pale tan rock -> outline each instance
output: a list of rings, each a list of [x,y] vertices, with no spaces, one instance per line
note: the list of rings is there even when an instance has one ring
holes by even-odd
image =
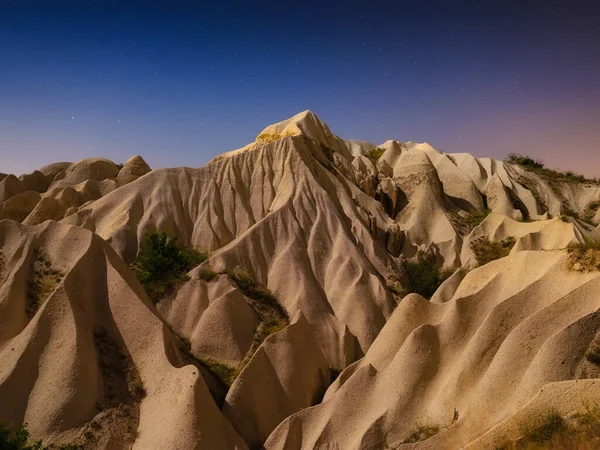
[[[404,298],[364,358],[347,369],[329,389],[323,403],[290,416],[275,429],[265,444],[266,449],[303,449],[322,448],[333,442],[341,449],[375,449],[399,446],[417,424],[426,423],[442,427],[439,434],[410,448],[436,449],[445,448],[461,448],[510,418],[523,408],[541,412],[561,404],[560,410],[568,414],[582,407],[580,400],[597,398],[598,386],[585,396],[572,379],[574,369],[582,359],[600,322],[596,312],[600,306],[597,290],[600,285],[600,273],[581,274],[567,271],[566,265],[567,251],[559,250],[546,252],[519,252],[470,272],[449,301],[434,304],[413,294]],[[511,423],[514,434],[521,413]],[[459,413],[458,421],[452,425],[455,410]]]
[[[10,219],[19,222],[25,219],[36,206],[41,198],[40,193],[33,191],[26,191],[16,195],[1,203],[0,204],[0,219]]]
[[[86,438],[86,447],[133,448],[188,448],[244,449],[248,448],[219,411],[196,367],[184,366],[173,339],[139,284],[123,262],[105,242],[89,231],[49,221],[36,227],[29,227],[10,221],[0,221],[0,238],[3,260],[2,281],[0,288],[0,392],[0,419],[14,426],[27,421],[33,439],[44,439],[45,444],[69,444],[80,442],[83,434],[91,430],[92,438]],[[35,248],[40,249],[52,270],[60,273],[57,282],[51,285],[47,298],[40,299],[39,307],[32,309],[27,292]],[[116,364],[139,375],[139,389],[144,389],[146,396],[131,400],[113,384],[128,382],[123,378],[114,378],[104,368]],[[113,410],[125,407],[123,402],[129,402],[123,417]],[[102,431],[88,425],[93,420],[100,425]],[[49,276],[43,270],[38,276]]]
[[[41,193],[45,192],[50,184],[50,182],[41,171],[35,171],[30,174],[22,175],[19,178],[22,184],[23,190],[29,190]]]
[[[102,181],[110,178],[114,178],[118,175],[119,170],[115,164],[108,160],[100,158],[88,158],[71,164],[64,173],[64,177],[57,181],[54,181],[51,187],[54,188],[72,186],[89,180]]]
[[[4,202],[14,196],[22,193],[26,190],[22,183],[15,175],[9,175],[0,181],[0,203]]]
[[[269,336],[258,350],[231,387],[225,401],[223,412],[250,448],[259,448],[277,425],[290,415],[319,402],[329,383],[329,370],[327,361],[311,331],[310,326],[300,312],[290,325],[280,332]]]
[[[116,179],[118,186],[122,186],[133,181],[142,176],[150,172],[151,169],[141,156],[137,155],[130,158],[125,162],[123,166],[119,171]]]

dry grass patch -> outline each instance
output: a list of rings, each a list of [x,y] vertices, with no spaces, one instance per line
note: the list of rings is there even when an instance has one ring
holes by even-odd
[[[587,205],[585,209],[582,218],[580,219],[589,224],[596,225],[593,220],[595,216],[600,208],[600,201],[592,201]]]
[[[585,244],[573,245],[568,248],[568,269],[579,272],[587,272],[600,271],[600,243],[591,242]]]
[[[508,164],[518,165],[529,171],[533,172],[551,181],[559,181],[572,182],[586,184],[600,184],[599,178],[589,179],[582,175],[569,170],[565,171],[560,171],[547,168],[542,160],[538,159],[537,160],[525,155],[510,153],[505,160]]]
[[[402,443],[405,444],[422,442],[436,435],[441,431],[441,427],[437,425],[431,425],[417,424],[405,438]]]
[[[261,323],[257,328],[254,337],[252,345],[238,369],[238,374],[242,370],[262,343],[269,335],[282,330],[289,324],[289,319],[287,313],[272,294],[270,290],[254,280],[242,267],[237,266],[233,269],[228,271],[228,275],[248,300],[248,304],[253,308]]]
[[[179,349],[184,356],[187,362],[202,367],[208,371],[220,386],[216,389],[210,389],[217,404],[222,405],[226,393],[236,378],[246,365],[260,346],[269,335],[282,330],[290,323],[287,313],[268,289],[257,282],[240,266],[236,266],[235,268],[226,272],[232,281],[244,295],[248,303],[258,316],[260,323],[255,332],[251,346],[241,363],[237,366],[233,366],[208,358],[203,358],[192,353],[189,340],[177,333],[169,325],[169,328],[177,340]],[[208,281],[221,274],[207,267],[200,271],[200,278]]]
[[[262,133],[256,138],[255,142],[260,145],[262,145],[267,144],[288,136],[295,136],[294,132],[288,131],[283,134],[278,134]]]
[[[479,212],[472,214],[468,214],[462,215],[454,211],[449,213],[450,220],[452,224],[456,230],[460,235],[464,236],[468,234],[475,228],[479,225],[488,217],[491,212],[492,211],[486,208],[483,212]]]
[[[27,297],[28,301],[27,308],[27,314],[30,321],[33,318],[41,306],[56,289],[62,280],[64,276],[60,271],[53,269],[50,261],[43,248],[40,247],[33,250],[32,274],[27,291]]]
[[[511,236],[506,238],[501,241],[491,241],[488,236],[481,236],[472,242],[470,246],[479,264],[484,265],[492,261],[508,256],[516,242],[515,238]]]
[[[600,448],[600,409],[597,405],[593,406],[585,404],[583,411],[567,418],[562,416],[557,410],[550,410],[540,415],[523,422],[519,426],[521,437],[514,442],[509,440],[497,447],[497,450],[540,450],[544,449],[565,450],[590,450]]]
[[[140,412],[140,403],[146,395],[140,376],[130,356],[109,333],[105,328],[99,327],[94,330],[94,342],[103,384],[103,402],[97,405],[97,414],[88,425],[83,435],[84,441],[82,445],[84,448],[93,447],[95,443],[100,443],[106,434],[105,428],[109,428],[113,436],[117,437],[121,442],[132,445],[136,438]]]

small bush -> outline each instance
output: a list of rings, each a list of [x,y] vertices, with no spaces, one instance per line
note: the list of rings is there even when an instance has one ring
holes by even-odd
[[[565,431],[568,425],[558,411],[552,410],[542,417],[538,418],[526,423],[521,423],[519,427],[525,441],[540,444],[548,442],[558,433]]]
[[[471,247],[479,264],[484,265],[492,261],[508,256],[516,241],[514,237],[508,237],[499,242],[493,242],[486,236],[482,236],[472,242]]]
[[[588,349],[585,356],[588,361],[594,364],[599,365],[600,365],[600,345],[596,344],[597,343],[592,343]]]
[[[416,425],[415,427],[404,440],[402,443],[405,444],[421,442],[426,440],[436,435],[440,432],[441,428],[436,425]]]
[[[446,156],[456,167],[458,165],[456,160],[455,157],[449,154],[445,153],[443,153],[445,157]]]
[[[376,148],[369,151],[364,155],[369,159],[376,165],[377,161],[378,161],[385,151],[385,149],[380,148]]]
[[[46,447],[43,447],[41,441],[37,441],[33,443],[29,444],[30,435],[25,424],[20,426],[14,433],[11,433],[4,422],[0,422],[0,449],[5,450],[47,450]]]
[[[213,270],[209,267],[204,267],[200,269],[199,274],[200,278],[208,282],[215,278],[219,274]]]
[[[208,255],[180,246],[177,241],[177,237],[171,236],[164,232],[155,231],[148,234],[145,238],[137,258],[131,266],[136,276],[143,286],[151,300],[155,303],[169,293],[176,284],[187,279],[187,272],[201,263],[208,259]]]
[[[417,293],[426,298],[430,299],[439,287],[452,273],[441,270],[435,263],[434,258],[428,255],[423,251],[418,251],[415,261],[405,261],[404,266],[407,274],[408,282],[407,289],[409,293]]]

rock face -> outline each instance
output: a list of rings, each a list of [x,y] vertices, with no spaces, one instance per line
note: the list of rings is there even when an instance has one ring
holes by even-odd
[[[600,345],[600,271],[571,260],[574,246],[594,249],[600,241],[600,186],[590,181],[574,181],[467,154],[444,154],[423,143],[388,141],[380,145],[341,139],[310,110],[264,129],[251,144],[219,156],[204,167],[151,170],[140,156],[131,157],[121,168],[105,158],[52,164],[25,176],[0,175],[0,417],[13,430],[26,421],[32,436],[48,445],[80,445],[92,449],[260,449],[494,448],[519,437],[519,423],[529,414],[555,408],[567,417],[577,411],[583,401],[599,402],[600,367],[585,355]],[[151,303],[128,265],[136,259],[146,234],[158,229],[178,236],[179,243],[211,255],[156,304]],[[428,300],[413,292],[418,282],[409,268],[425,257],[438,273],[445,269],[449,276]],[[404,444],[416,427],[427,423],[439,431],[425,441]],[[263,312],[275,304],[284,320],[268,324]]]
[[[225,400],[223,411],[238,433],[243,437],[250,448],[260,448],[274,428],[287,417],[320,401],[329,383],[330,377],[328,363],[302,314],[300,312],[292,324],[279,333],[269,336],[234,382]]]
[[[209,448],[242,449],[247,447],[218,410],[197,368],[184,365],[173,339],[133,275],[108,244],[94,234],[81,228],[50,222],[32,228],[6,220],[0,222],[0,242],[2,246],[2,264],[0,296],[0,394],[0,418],[11,424],[27,422],[32,435],[43,437],[47,443],[83,445],[87,448]]]

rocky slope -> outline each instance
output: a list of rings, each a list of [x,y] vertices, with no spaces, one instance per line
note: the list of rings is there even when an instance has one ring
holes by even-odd
[[[22,177],[0,176],[0,399],[0,419],[13,429],[26,422],[33,437],[49,445],[81,445],[85,448],[266,449],[495,448],[505,439],[516,440],[524,415],[551,408],[570,415],[585,402],[600,399],[599,367],[585,356],[599,342],[599,273],[587,256],[574,264],[568,247],[600,244],[600,185],[466,154],[442,154],[426,144],[388,141],[380,145],[340,139],[310,110],[264,129],[251,145],[219,156],[204,167],[151,170],[139,156],[129,159],[122,168],[102,159],[54,164]],[[167,296],[153,305],[129,267],[143,248],[144,236],[157,229],[179,236],[179,243],[211,255]],[[424,261],[451,275],[429,300],[415,293],[414,267]],[[263,300],[256,292],[263,292],[279,313],[277,327],[267,328]],[[430,439],[407,443],[413,429],[425,423],[438,430]]]

